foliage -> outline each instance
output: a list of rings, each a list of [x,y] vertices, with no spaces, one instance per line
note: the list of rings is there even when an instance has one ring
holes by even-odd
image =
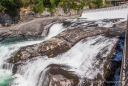
[[[33,12],[34,10],[37,14],[38,13],[42,12],[45,8],[43,4],[43,1],[41,0],[35,0],[32,6],[28,5],[32,8],[33,8]]]
[[[110,1],[106,1],[104,5],[102,6],[105,7],[112,7],[113,6]]]
[[[96,6],[94,7],[99,8],[103,7],[103,5],[102,0],[92,0],[92,3]]]
[[[50,0],[43,0],[43,3],[44,7],[50,7],[51,5],[51,4]]]
[[[58,6],[58,5],[60,1],[61,0],[51,0],[52,3],[53,1],[53,5],[54,3],[57,8]]]
[[[9,14],[9,15],[13,17],[14,16],[17,14],[17,7],[18,9],[21,5],[22,4],[18,2],[20,2],[20,0],[0,0],[0,10],[4,11]]]
[[[37,13],[40,13],[46,8],[42,5],[37,6],[33,7],[33,11]]]
[[[102,0],[0,0],[0,10],[1,10],[11,15],[11,16],[15,16],[17,13],[17,9],[21,8],[22,7],[24,8],[29,7],[33,9],[33,11],[37,12],[35,13],[39,13],[41,12],[47,8],[50,12],[53,12],[56,7],[58,7],[58,6],[63,8],[65,12],[68,12],[70,9],[79,10],[83,9],[84,6],[87,5],[91,8],[99,8],[104,7],[102,3]]]

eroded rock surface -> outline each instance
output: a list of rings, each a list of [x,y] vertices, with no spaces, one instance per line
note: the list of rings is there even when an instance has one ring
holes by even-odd
[[[118,24],[113,25],[115,26],[113,27],[116,28],[125,29],[127,24],[125,23],[127,22],[122,22]]]
[[[36,19],[32,21],[24,23],[18,24],[18,25],[6,28],[0,28],[0,38],[1,40],[0,41],[5,39],[8,38],[14,37],[27,36],[41,36],[43,32],[45,27],[47,27],[48,30],[50,27],[52,25],[52,23],[59,22],[63,21],[65,19],[53,18],[49,18],[47,19]],[[49,28],[48,29],[48,25],[49,25]],[[51,24],[51,25],[50,25],[48,24]]]
[[[41,85],[42,83],[42,86],[48,85],[46,86],[77,86],[79,82],[79,79],[77,75],[73,74],[69,71],[65,70],[60,66],[62,65],[52,64],[48,66],[45,70],[41,72],[39,81],[42,81]],[[45,76],[45,78],[42,79],[42,77],[44,77]],[[44,74],[45,72],[45,75]]]
[[[13,62],[15,63],[21,60],[25,60],[31,58],[39,56],[43,56],[45,55],[49,57],[50,58],[54,57],[61,53],[66,52],[68,50],[77,43],[77,42],[86,37],[92,36],[100,34],[107,32],[109,28],[92,27],[91,27],[87,27],[89,28],[82,29],[78,28],[74,29],[69,29],[62,32],[56,36],[39,44],[32,45],[24,47],[23,47],[18,51],[15,53],[14,54],[9,60],[9,62]]]

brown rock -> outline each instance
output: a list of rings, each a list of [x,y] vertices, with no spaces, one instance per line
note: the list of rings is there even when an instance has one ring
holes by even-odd
[[[6,28],[0,28],[0,36],[2,39],[3,40],[7,38],[17,37],[26,36],[41,36],[43,33],[45,27],[47,27],[47,31],[48,31],[51,25],[51,23],[59,22],[65,20],[63,19],[55,18],[51,18],[43,19],[39,18],[41,19],[36,19],[28,22],[17,24],[17,25]],[[46,33],[47,35],[47,32]]]
[[[77,75],[73,74],[69,71],[62,69],[61,65],[53,64],[49,65],[46,69],[46,71],[43,71],[42,72],[40,75],[41,76],[43,74],[44,74],[44,72],[46,72],[45,75],[45,77],[43,81],[42,78],[40,76],[39,82],[41,79],[42,83],[42,86],[46,85],[47,82],[47,86],[77,86],[79,82],[79,79]]]
[[[122,22],[118,24],[115,24],[114,27],[116,27],[114,28],[125,29],[127,24],[125,23],[127,22]]]
[[[14,54],[9,60],[9,62],[13,62],[15,63],[21,60],[22,60],[35,57],[39,56],[43,56],[45,55],[49,57],[50,58],[57,56],[57,55],[67,51],[68,50],[77,43],[77,42],[86,37],[92,36],[104,33],[108,31],[108,28],[91,27],[90,27],[83,29],[78,28],[74,29],[69,29],[62,32],[56,36],[39,44],[32,45],[24,47],[23,47],[18,51],[15,53]],[[27,52],[27,56],[26,54]]]

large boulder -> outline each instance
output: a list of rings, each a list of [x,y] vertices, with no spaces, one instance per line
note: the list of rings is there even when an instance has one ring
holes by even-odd
[[[38,85],[42,84],[40,85],[42,86],[77,86],[78,85],[79,79],[77,75],[71,73],[73,72],[65,70],[64,69],[61,65],[53,64],[52,64],[50,65],[49,66],[45,68],[45,70],[41,72],[40,76],[39,81],[41,81],[43,82]],[[42,76],[44,76],[44,71],[45,72],[45,76],[42,80]]]
[[[0,22],[1,26],[0,27],[3,26],[10,26],[13,22],[12,18],[10,18],[12,17],[7,14],[2,12],[0,12]]]
[[[61,53],[66,52],[68,50],[77,43],[77,42],[86,37],[92,36],[100,34],[107,32],[109,28],[92,27],[91,27],[88,27],[84,29],[77,28],[73,29],[69,29],[62,32],[56,36],[51,38],[51,39],[45,41],[39,44],[32,45],[24,47],[23,47],[18,51],[15,53],[14,54],[9,60],[9,62],[15,63],[21,60],[25,60],[31,58],[39,56],[43,56],[45,55],[49,57],[50,58],[54,57]]]

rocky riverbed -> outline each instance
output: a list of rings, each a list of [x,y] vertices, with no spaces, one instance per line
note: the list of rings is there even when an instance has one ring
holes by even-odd
[[[86,86],[98,86],[99,82],[100,82],[104,81],[109,71],[108,71],[112,58],[113,55],[116,50],[118,38],[124,36],[126,22],[123,21],[121,22],[122,19],[106,19],[94,21],[79,18],[75,19],[59,18],[49,18],[47,19],[37,19],[30,21],[26,23],[22,23],[17,25],[5,28],[1,28],[0,33],[1,41],[4,41],[6,39],[16,37],[26,37],[30,36],[35,37],[41,37],[45,39],[39,43],[31,45],[25,45],[19,48],[15,51],[15,47],[9,47],[10,51],[14,49],[14,51],[10,53],[10,57],[6,60],[6,62],[13,65],[12,69],[13,73],[13,77],[14,77],[10,83],[10,86],[17,84],[17,86],[52,86],[79,86],[77,85]],[[49,35],[52,33],[56,33],[54,32],[58,29],[56,28],[60,28],[57,35]],[[3,68],[6,69],[6,64],[4,64]],[[20,81],[24,81],[24,84],[21,82]],[[62,27],[58,26],[59,25],[64,26]],[[102,85],[105,83],[100,83]]]
[[[1,41],[5,39],[14,37],[29,36],[38,36],[47,35],[48,32],[43,31],[45,30],[48,31],[49,29],[52,25],[53,24],[59,22],[61,22],[65,20],[64,18],[46,18],[48,19],[43,18],[41,19],[36,19],[28,22],[22,23],[12,26],[8,27],[0,28],[0,39]]]

